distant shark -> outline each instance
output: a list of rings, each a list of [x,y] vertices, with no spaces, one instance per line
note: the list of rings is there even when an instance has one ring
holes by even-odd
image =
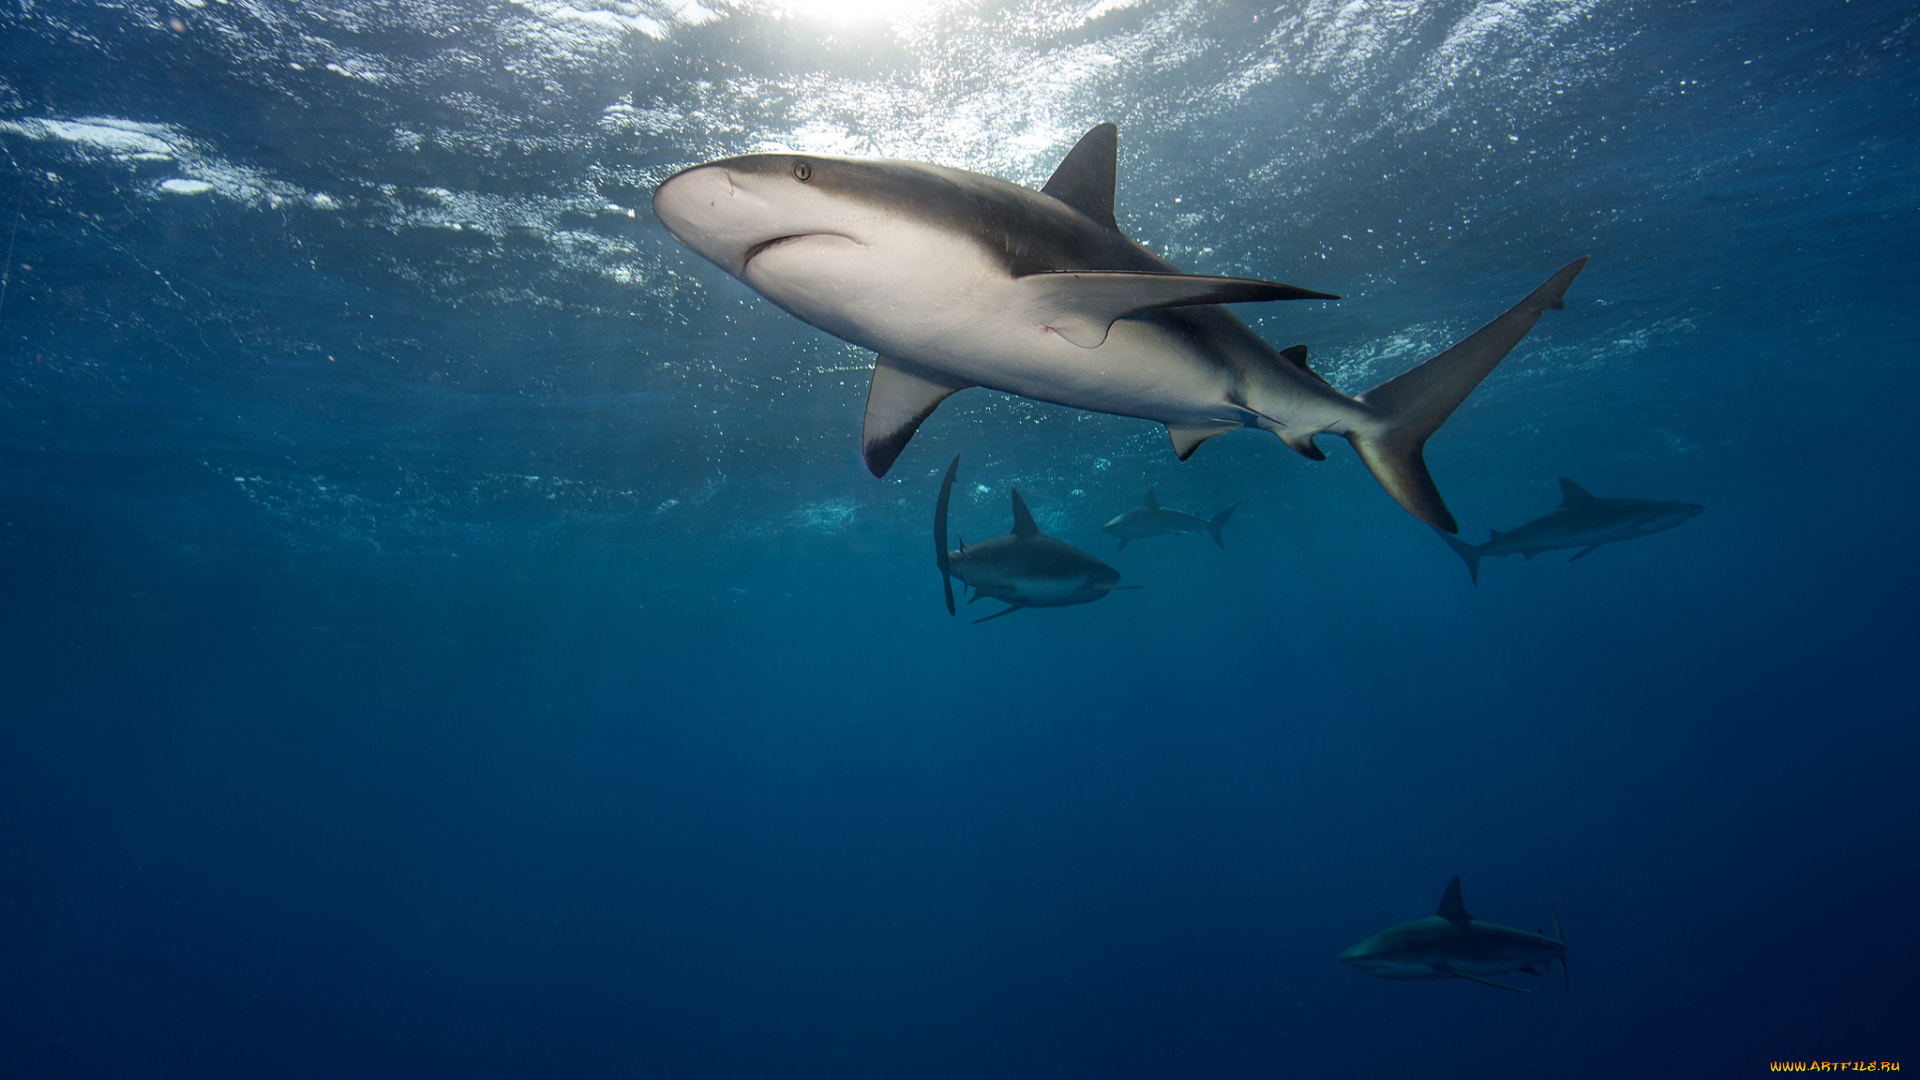
[[[1632,498],[1598,498],[1567,477],[1559,478],[1564,500],[1558,509],[1506,532],[1490,530],[1490,539],[1482,545],[1472,545],[1444,532],[1439,535],[1466,563],[1475,585],[1481,559],[1522,554],[1527,561],[1543,551],[1581,548],[1569,561],[1577,560],[1608,543],[1633,539],[1677,527],[1704,511],[1704,506],[1685,502]]]
[[[955,613],[952,580],[956,578],[976,591],[969,604],[987,595],[1011,606],[973,622],[977,624],[1029,607],[1061,607],[1096,601],[1119,589],[1140,588],[1118,585],[1121,575],[1117,570],[1075,547],[1041,533],[1017,489],[1012,489],[1013,532],[969,547],[961,538],[958,549],[947,549],[947,525],[951,491],[957,476],[959,458],[956,454],[943,479],[936,508],[934,531],[937,564],[942,574],[948,613]]]
[[[1468,915],[1462,901],[1460,877],[1455,876],[1448,885],[1435,915],[1398,924],[1370,937],[1339,954],[1341,961],[1367,974],[1391,980],[1431,980],[1459,978],[1507,990],[1530,992],[1524,988],[1493,981],[1489,976],[1522,972],[1536,976],[1553,960],[1559,960],[1569,989],[1571,980],[1566,968],[1566,944],[1555,909],[1555,938],[1477,920]]]
[[[878,354],[865,414],[863,452],[871,473],[883,476],[939,402],[963,388],[981,386],[1041,401],[1165,423],[1181,461],[1209,438],[1246,426],[1273,432],[1302,456],[1325,459],[1313,439],[1322,432],[1346,437],[1387,492],[1420,520],[1449,533],[1457,528],[1422,459],[1425,442],[1549,309],[1562,309],[1564,292],[1588,260],[1571,262],[1513,307],[1456,345],[1355,398],[1337,391],[1307,365],[1304,346],[1277,352],[1220,304],[1338,297],[1258,279],[1185,274],[1121,233],[1114,218],[1118,129],[1103,123],[1085,134],[1040,191],[960,169],[913,162],[785,153],[730,157],[680,171],[656,188],[651,206],[670,234],[796,317]]]
[[[1113,518],[1103,526],[1103,530],[1119,539],[1118,550],[1124,550],[1130,541],[1166,535],[1180,535],[1203,530],[1211,535],[1216,545],[1224,549],[1221,529],[1241,504],[1236,502],[1210,519],[1182,511],[1163,508],[1158,501],[1155,487],[1150,486],[1140,506]]]

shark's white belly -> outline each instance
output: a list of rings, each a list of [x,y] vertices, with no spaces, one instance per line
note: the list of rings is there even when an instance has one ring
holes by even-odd
[[[902,221],[863,244],[838,236],[810,236],[779,243],[751,260],[740,275],[746,283],[801,319],[853,343],[972,384],[1057,404],[1187,426],[1245,422],[1250,415],[1228,402],[1234,379],[1223,366],[1201,354],[1190,340],[1151,321],[1123,319],[1113,325],[1104,343],[1091,349],[1075,345],[1048,328],[1032,308],[1031,295],[988,254],[955,235]]]

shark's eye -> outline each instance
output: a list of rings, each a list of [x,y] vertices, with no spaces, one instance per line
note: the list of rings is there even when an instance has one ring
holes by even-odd
[[[813,174],[813,167],[807,161],[800,161],[795,163],[792,170],[795,178],[804,183],[810,181]]]

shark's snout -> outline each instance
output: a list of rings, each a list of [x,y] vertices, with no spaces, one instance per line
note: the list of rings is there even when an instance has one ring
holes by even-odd
[[[751,242],[740,243],[733,236],[743,223],[733,204],[738,190],[728,169],[715,163],[683,170],[660,184],[652,198],[652,211],[676,240],[721,265],[734,269],[739,263],[738,254],[743,253]]]

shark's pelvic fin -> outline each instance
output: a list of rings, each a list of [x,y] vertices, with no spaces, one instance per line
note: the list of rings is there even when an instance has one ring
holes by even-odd
[[[1027,275],[1019,279],[1024,303],[1032,318],[1078,347],[1092,349],[1104,343],[1113,322],[1127,315],[1156,308],[1305,299],[1339,299],[1333,295],[1257,279],[1140,271],[1046,271]]]
[[[1002,610],[981,618],[972,621],[972,625],[977,625],[984,622],[999,618],[1023,609],[1027,605],[1010,605]]]
[[[1012,510],[1014,521],[1011,532],[1016,538],[1029,539],[1042,535],[1020,493],[1015,489],[1010,489]]]
[[[1143,498],[1142,507],[1150,509],[1158,509],[1160,505],[1157,498],[1156,486],[1150,486]]]
[[[1576,561],[1591,553],[1599,548],[1602,544],[1594,544],[1586,547],[1571,557],[1568,561]]]
[[[1240,504],[1239,499],[1207,522],[1208,530],[1216,546],[1224,550],[1224,544],[1222,536],[1222,528],[1232,516]]]
[[[1378,482],[1408,511],[1446,534],[1458,529],[1423,460],[1423,445],[1461,403],[1531,330],[1545,310],[1564,308],[1564,293],[1589,260],[1584,256],[1557,272],[1520,302],[1448,350],[1360,395],[1358,400],[1377,415],[1378,426],[1348,432],[1348,436]]]
[[[1470,921],[1471,917],[1464,908],[1460,878],[1456,875],[1449,883],[1440,902],[1436,914],[1452,922],[1463,923]]]
[[[1469,973],[1445,965],[1435,968],[1453,977],[1467,980],[1493,987],[1520,993],[1531,993],[1531,990],[1498,982],[1481,976]]]
[[[1207,440],[1235,429],[1242,425],[1228,425],[1213,427],[1175,427],[1169,424],[1168,429],[1178,460],[1184,461],[1191,457],[1200,444]]]
[[[884,356],[878,356],[865,413],[863,436],[863,455],[870,472],[877,477],[884,476],[922,423],[946,397],[971,385],[951,377],[927,373]]]
[[[1447,532],[1436,529],[1436,533],[1447,543],[1449,547],[1465,561],[1473,584],[1477,586],[1478,567],[1483,556],[1482,548],[1466,542]],[[1498,532],[1492,532],[1493,539],[1489,541],[1489,545],[1500,537]]]
[[[1303,344],[1293,346],[1281,351],[1280,355],[1289,361],[1300,371],[1324,385],[1328,385],[1324,377],[1310,368],[1308,364],[1308,347]]]
[[[1089,130],[1069,152],[1042,189],[1043,193],[1058,199],[1110,229],[1118,230],[1115,214],[1115,195],[1117,171],[1117,127],[1112,123],[1102,123]]]
[[[1559,480],[1563,496],[1562,507],[1578,506],[1596,501],[1595,497],[1579,485],[1563,475]]]
[[[1119,540],[1118,544],[1117,551],[1123,551],[1130,541],[1130,538],[1124,537]]]

